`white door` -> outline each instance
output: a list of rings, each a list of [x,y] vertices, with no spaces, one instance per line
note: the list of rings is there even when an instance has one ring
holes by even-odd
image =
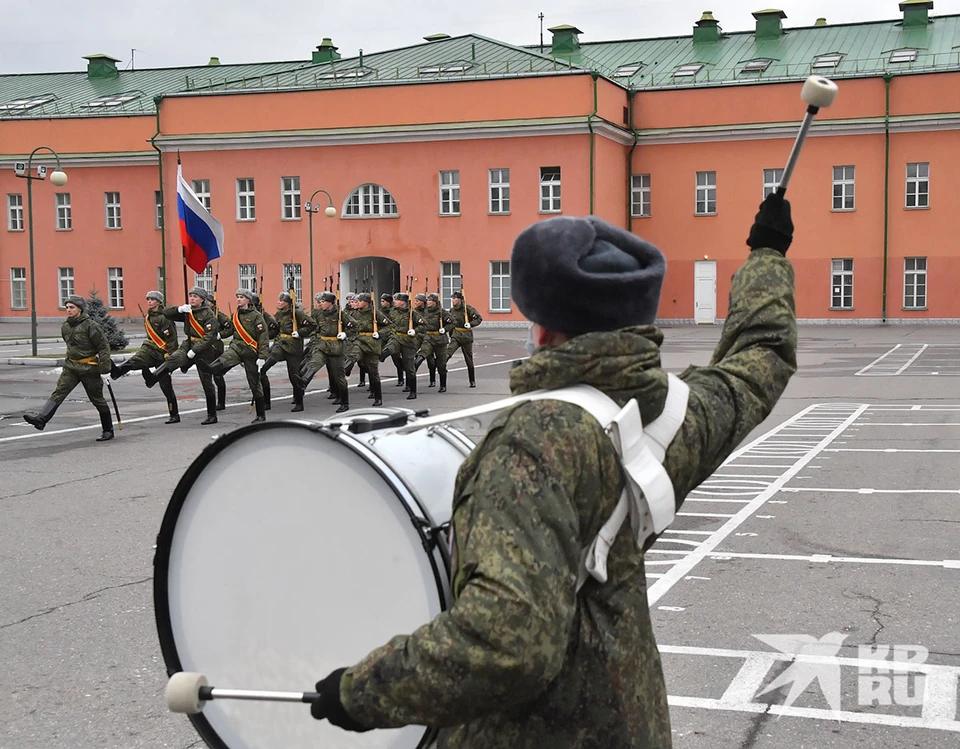
[[[716,320],[716,310],[717,306],[716,299],[716,261],[695,261],[695,323],[700,324],[714,324]]]

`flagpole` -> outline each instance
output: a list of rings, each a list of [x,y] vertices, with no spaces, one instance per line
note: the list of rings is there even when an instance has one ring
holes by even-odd
[[[186,250],[185,246],[183,245],[181,240],[182,260],[183,283],[184,291],[184,301],[187,300],[189,286],[188,285],[187,277]],[[181,168],[182,164],[179,149],[177,152],[178,182],[181,176]]]

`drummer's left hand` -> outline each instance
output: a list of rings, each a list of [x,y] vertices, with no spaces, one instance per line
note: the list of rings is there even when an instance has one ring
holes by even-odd
[[[316,688],[319,698],[311,704],[311,716],[319,720],[326,719],[332,724],[344,730],[356,732],[365,732],[371,729],[362,726],[353,720],[347,713],[340,699],[340,686],[341,678],[346,669],[342,668],[332,672],[328,677],[316,683]]]

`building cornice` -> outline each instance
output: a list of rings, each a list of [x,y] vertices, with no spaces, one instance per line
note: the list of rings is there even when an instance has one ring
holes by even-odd
[[[60,154],[60,164],[65,168],[76,167],[104,167],[149,165],[156,166],[158,156],[155,150],[141,152],[119,153]],[[17,155],[2,154],[0,158],[0,169],[13,169],[16,162],[27,161],[27,154]],[[44,163],[49,164],[53,158],[48,155],[41,154],[35,158],[35,163]]]

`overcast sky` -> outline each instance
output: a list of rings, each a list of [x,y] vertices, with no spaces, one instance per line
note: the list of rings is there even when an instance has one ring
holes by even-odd
[[[122,59],[121,67],[127,67],[134,48],[136,68],[205,64],[212,55],[226,63],[306,59],[324,37],[331,37],[344,57],[356,55],[360,47],[368,53],[416,44],[426,35],[443,32],[454,36],[472,32],[514,44],[538,44],[542,11],[545,42],[549,43],[548,26],[571,24],[583,30],[582,41],[589,41],[689,34],[705,7],[710,9],[726,31],[749,30],[755,24],[750,12],[768,7],[781,7],[787,14],[786,27],[811,25],[822,15],[830,24],[901,18],[898,0],[539,0],[485,0],[478,2],[451,0],[375,0],[291,2],[280,0],[128,0],[110,2],[79,0],[0,0],[3,37],[0,46],[0,73],[84,70],[82,56],[101,52]],[[936,0],[933,15],[960,14],[960,0]]]

